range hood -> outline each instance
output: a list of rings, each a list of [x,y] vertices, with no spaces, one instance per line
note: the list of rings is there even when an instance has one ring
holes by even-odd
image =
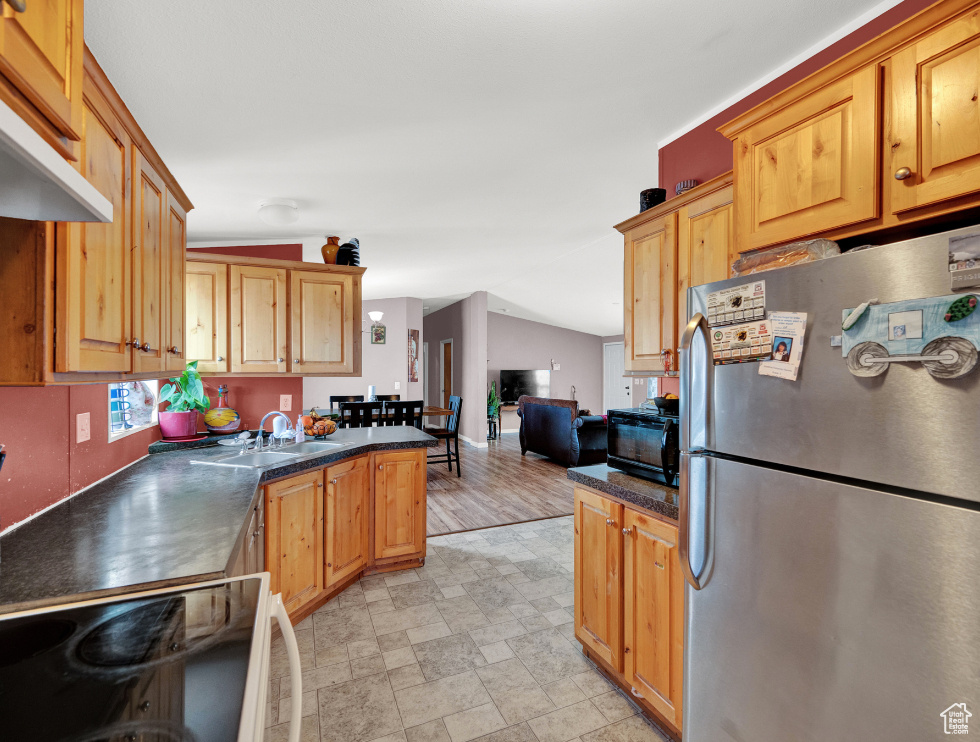
[[[8,106],[0,100],[0,216],[37,221],[111,222],[113,218],[113,205]]]

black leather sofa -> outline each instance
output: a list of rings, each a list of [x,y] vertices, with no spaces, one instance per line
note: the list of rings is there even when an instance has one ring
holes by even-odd
[[[546,456],[568,467],[605,463],[607,455],[607,426],[604,416],[578,416],[578,401],[522,396],[518,401],[518,414],[521,420],[519,433],[522,455],[529,451]]]

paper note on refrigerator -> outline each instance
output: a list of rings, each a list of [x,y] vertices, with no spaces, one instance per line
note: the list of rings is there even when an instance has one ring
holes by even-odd
[[[781,312],[770,312],[769,317],[772,334],[772,360],[765,361],[759,365],[759,374],[796,381],[802,356],[807,317],[807,313]]]

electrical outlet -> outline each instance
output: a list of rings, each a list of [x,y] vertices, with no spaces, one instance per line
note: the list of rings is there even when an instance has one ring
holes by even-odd
[[[285,412],[291,411],[292,395],[280,395],[280,411]]]
[[[646,379],[640,378],[634,378],[634,385],[645,385],[646,383]]]
[[[76,414],[76,443],[82,443],[90,440],[91,436],[91,427],[90,412]]]
[[[560,363],[554,363],[553,366],[553,370],[558,371],[561,369]]]
[[[394,384],[394,389],[396,390],[400,390],[400,381],[395,381]]]

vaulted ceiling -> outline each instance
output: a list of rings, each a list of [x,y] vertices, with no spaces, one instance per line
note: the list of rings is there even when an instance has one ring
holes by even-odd
[[[622,242],[611,226],[637,212],[639,190],[657,185],[656,142],[876,5],[874,0],[683,0],[419,0],[399,3],[392,0],[209,0],[197,4],[100,0],[86,3],[85,40],[196,207],[188,221],[189,241],[294,241],[333,234],[361,239],[365,298],[415,296],[433,310],[477,290],[489,290],[512,314],[601,335],[622,333]],[[261,200],[279,197],[298,201],[301,219],[287,227],[272,228],[257,218]]]

